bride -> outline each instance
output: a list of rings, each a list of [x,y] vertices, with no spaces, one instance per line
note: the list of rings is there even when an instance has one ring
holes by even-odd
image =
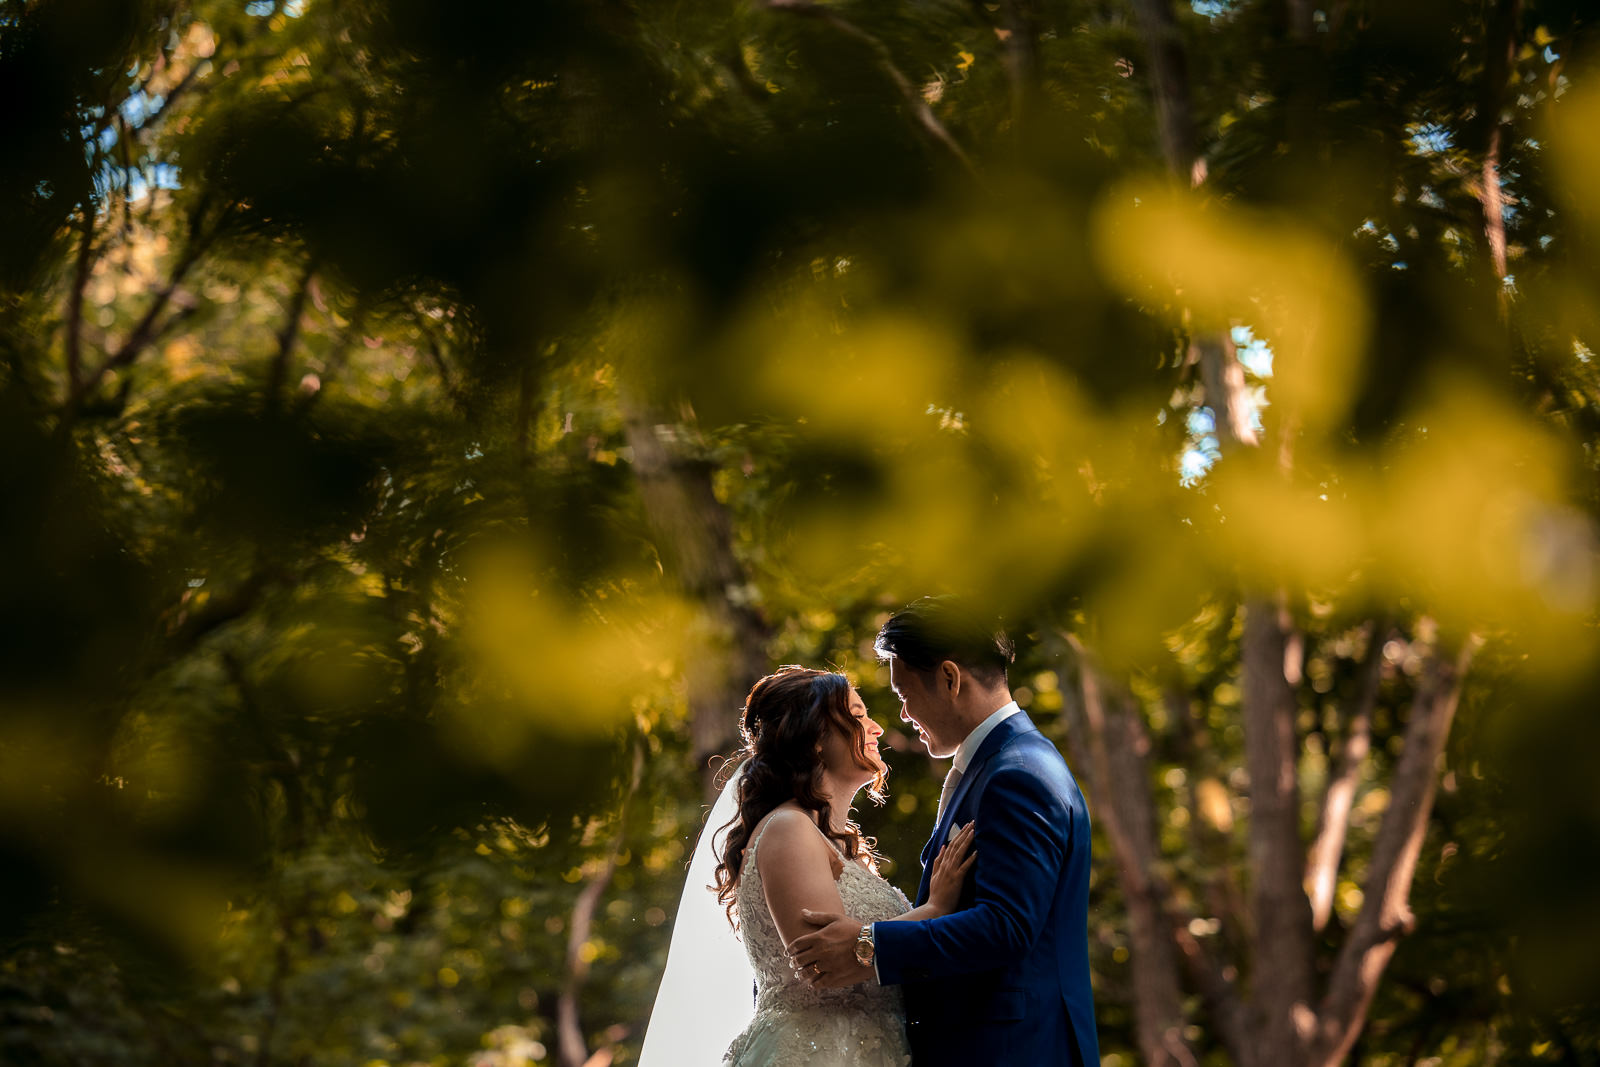
[[[903,1067],[910,1063],[900,990],[871,980],[843,989],[814,989],[792,967],[784,945],[812,929],[801,920],[801,911],[848,913],[866,922],[937,917],[955,909],[962,882],[974,864],[972,825],[954,833],[934,862],[929,903],[910,911],[906,897],[878,874],[872,844],[849,817],[853,799],[863,787],[880,804],[887,770],[877,750],[882,728],[869,718],[860,696],[841,674],[787,666],[755,683],[741,718],[742,762],[726,786],[698,847],[640,1063],[706,1063],[707,1041],[726,1037],[730,1020],[748,1022],[722,1055],[730,1067]],[[709,856],[715,858],[715,899],[725,912],[720,933],[694,927],[693,913]],[[707,964],[714,937],[737,928],[749,967],[732,960]],[[699,977],[686,975],[685,954],[696,955]],[[755,1012],[749,1013],[752,975]]]

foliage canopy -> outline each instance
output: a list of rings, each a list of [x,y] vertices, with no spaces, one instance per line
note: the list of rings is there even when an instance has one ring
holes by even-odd
[[[5,238],[0,244],[0,707],[0,1042],[20,1063],[564,1062],[636,1056],[712,754],[729,751],[741,692],[773,663],[839,664],[887,728],[894,708],[870,641],[885,612],[929,590],[975,592],[1024,639],[1013,688],[1079,771],[1101,833],[1092,917],[1103,1047],[1118,1063],[1148,1058],[1163,1024],[1193,1062],[1312,1062],[1292,1004],[1328,1022],[1335,1054],[1378,1063],[1596,1062],[1598,814],[1589,787],[1597,672],[1600,219],[1593,11],[1564,0],[1418,0],[1409,4],[1016,0],[687,4],[560,1],[453,6],[424,0],[0,0]],[[889,805],[862,814],[904,885],[937,797],[939,772],[896,729]],[[1384,977],[1340,1000],[1348,945],[1395,952]],[[1272,1000],[1277,952],[1304,975]]]

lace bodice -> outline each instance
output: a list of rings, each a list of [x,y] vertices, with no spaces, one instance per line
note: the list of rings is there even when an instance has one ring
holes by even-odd
[[[755,853],[766,830],[763,825],[748,848],[736,893],[742,940],[757,980],[756,1021],[730,1048],[727,1059],[733,1063],[807,1064],[828,1063],[910,1063],[904,1046],[902,997],[898,986],[880,986],[873,980],[840,989],[814,989],[795,975],[788,961],[785,945],[767,906]],[[904,894],[861,864],[841,857],[842,869],[834,879],[846,913],[865,922],[890,920],[910,909]]]

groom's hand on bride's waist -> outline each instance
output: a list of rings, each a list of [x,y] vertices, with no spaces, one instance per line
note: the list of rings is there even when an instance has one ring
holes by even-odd
[[[814,912],[807,909],[801,912],[804,921],[816,929],[793,940],[787,947],[791,964],[800,978],[815,988],[841,988],[875,979],[874,967],[861,964],[856,954],[856,945],[863,923],[841,913]]]

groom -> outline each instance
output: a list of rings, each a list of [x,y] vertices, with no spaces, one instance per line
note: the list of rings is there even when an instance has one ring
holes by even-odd
[[[958,911],[936,919],[862,924],[849,916],[806,912],[807,921],[820,928],[788,946],[794,966],[817,987],[840,987],[867,981],[903,985],[914,1065],[1040,1064],[1094,1067],[1099,1061],[1087,950],[1090,823],[1083,798],[1061,755],[1012,700],[1006,675],[1013,649],[1004,635],[985,628],[953,597],[928,597],[917,601],[886,622],[875,645],[890,665],[890,684],[903,705],[901,714],[935,757],[955,757],[942,796],[935,830],[922,854],[923,874],[916,903],[927,901],[932,860],[954,827],[977,820],[976,863],[962,891]]]

